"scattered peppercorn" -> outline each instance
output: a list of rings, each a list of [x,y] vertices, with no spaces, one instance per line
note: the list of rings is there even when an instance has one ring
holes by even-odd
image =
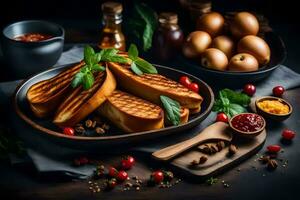
[[[208,160],[207,156],[203,156],[205,155],[201,156],[199,160],[199,164],[203,164]]]
[[[219,143],[218,141],[216,145],[218,149],[218,151],[220,151],[225,148],[225,142],[223,141],[219,141]]]
[[[268,163],[270,159],[270,156],[262,156],[259,158],[259,162],[260,161],[264,164]]]
[[[93,123],[92,120],[89,119],[85,121],[85,125],[87,128],[91,128]]]
[[[105,132],[105,130],[104,129],[100,127],[96,127],[96,129],[95,130],[97,134],[104,134]]]
[[[191,161],[190,165],[193,166],[195,166],[199,164],[199,161],[195,160]]]
[[[278,164],[276,160],[272,159],[269,160],[267,165],[268,169],[273,170],[277,168]]]
[[[229,150],[229,154],[232,155],[236,153],[237,151],[237,147],[235,145],[231,144],[230,143]]]

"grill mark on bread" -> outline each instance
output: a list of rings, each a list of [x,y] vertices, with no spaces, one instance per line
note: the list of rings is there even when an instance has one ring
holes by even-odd
[[[158,106],[150,102],[121,91],[116,90],[108,97],[108,101],[114,106],[121,110],[122,111],[134,116],[139,117],[151,119],[155,119],[161,117],[162,113],[162,109]]]
[[[76,112],[77,108],[78,108],[88,100],[94,93],[103,83],[105,76],[105,72],[97,72],[97,74],[95,78],[95,81],[93,85],[90,89],[86,90],[83,89],[82,86],[78,87],[72,94],[74,97],[68,104],[68,105],[58,112],[65,111],[65,113],[69,113]]]
[[[37,103],[42,102],[46,100],[53,95],[57,91],[61,90],[61,89],[66,87],[70,84],[71,80],[76,73],[80,70],[84,63],[83,64],[82,62],[77,65],[71,68],[62,72],[56,76],[52,78],[38,83],[34,85],[29,89],[28,94],[28,98],[31,103]],[[50,89],[49,85],[51,85]]]

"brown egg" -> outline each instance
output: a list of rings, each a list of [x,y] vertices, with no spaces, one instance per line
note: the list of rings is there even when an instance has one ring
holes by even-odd
[[[183,46],[183,54],[188,58],[194,58],[199,57],[202,52],[204,52],[204,50],[208,48],[211,43],[212,40],[209,34],[205,32],[201,31],[195,31],[191,33],[190,33],[187,38],[186,41]]]
[[[239,39],[247,35],[257,35],[257,34],[259,30],[259,23],[256,17],[252,14],[248,12],[240,12],[236,14],[235,15],[232,22],[230,22],[230,30],[232,34],[235,38]]]
[[[211,46],[212,48],[216,48],[222,51],[227,57],[229,59],[231,58],[233,54],[235,49],[235,45],[233,40],[229,37],[224,35],[220,36],[219,36],[213,39]]]
[[[211,37],[214,37],[218,35],[222,32],[224,24],[224,17],[220,14],[216,12],[212,12],[205,14],[198,18],[196,26],[196,29],[199,30],[204,31],[210,34]]]
[[[271,52],[269,47],[267,43],[261,38],[256,36],[249,35],[244,37],[238,42],[237,49],[238,53],[248,53],[252,55],[256,58],[259,63],[259,64],[263,65],[269,63],[270,59]]]
[[[213,69],[223,71],[227,70],[228,60],[226,56],[221,50],[214,48],[208,48],[210,49],[206,49],[201,56],[201,62],[202,66]]]
[[[259,64],[255,57],[250,54],[245,53],[242,53],[235,55],[231,58],[229,63],[228,66],[229,71],[246,72],[254,71],[258,70],[259,66]]]

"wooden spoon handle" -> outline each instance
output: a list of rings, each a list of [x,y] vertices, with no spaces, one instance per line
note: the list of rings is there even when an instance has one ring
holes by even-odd
[[[181,153],[190,148],[198,144],[203,140],[201,139],[206,139],[200,134],[195,137],[177,144],[169,146],[165,148],[155,152],[151,155],[155,158],[161,160],[165,160],[165,161],[170,159]]]

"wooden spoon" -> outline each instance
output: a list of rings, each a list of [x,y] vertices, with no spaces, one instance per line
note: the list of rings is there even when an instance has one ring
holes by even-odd
[[[152,156],[156,159],[166,161],[187,150],[199,144],[208,140],[220,140],[231,141],[232,139],[232,134],[226,129],[229,127],[228,124],[221,122],[216,122],[206,128],[196,136],[192,138],[176,144],[167,147],[152,153]]]

